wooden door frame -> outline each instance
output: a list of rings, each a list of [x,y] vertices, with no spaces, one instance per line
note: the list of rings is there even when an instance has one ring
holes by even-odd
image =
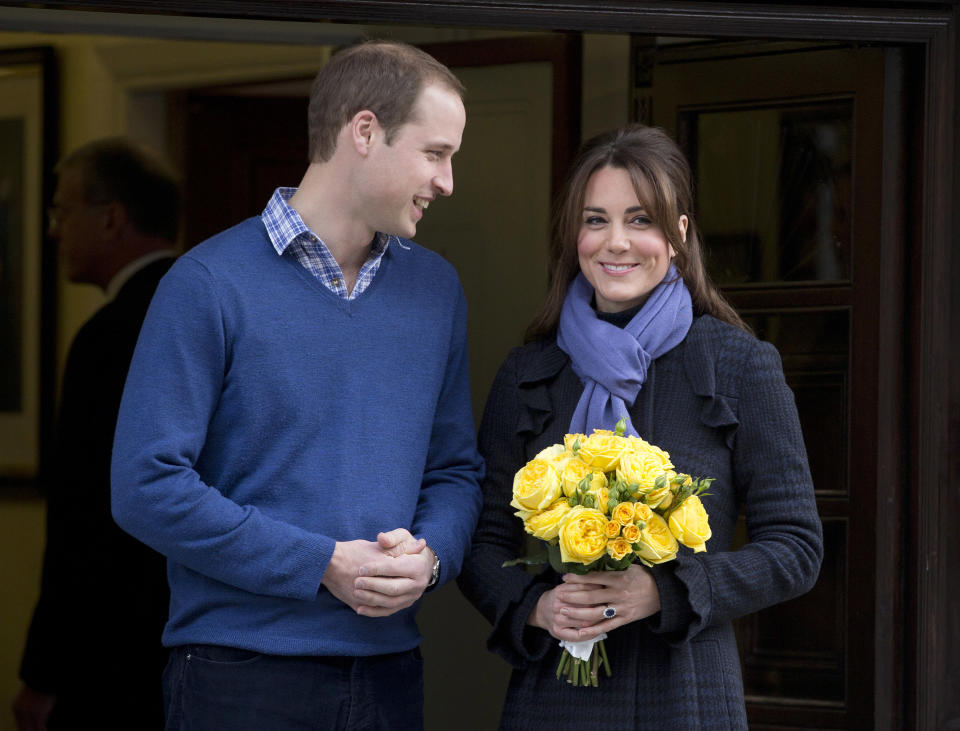
[[[461,42],[446,42],[419,44],[421,48],[452,68],[485,66],[501,64],[545,62],[551,64],[552,82],[552,116],[554,127],[551,143],[551,201],[559,193],[566,173],[580,144],[581,126],[582,44],[580,36],[575,34],[558,34],[551,36],[522,36],[515,38],[484,39]]]
[[[905,450],[899,462],[907,508],[898,545],[877,544],[878,558],[902,553],[903,572],[899,587],[906,607],[902,657],[891,638],[876,636],[878,662],[896,666],[897,685],[874,684],[874,728],[939,728],[949,721],[960,722],[960,670],[949,659],[960,652],[960,626],[950,608],[960,602],[960,583],[953,578],[953,561],[960,553],[960,541],[955,526],[960,520],[960,492],[951,486],[960,476],[960,437],[960,339],[952,336],[960,330],[960,203],[960,123],[956,119],[960,86],[960,2],[878,2],[840,7],[826,3],[802,6],[777,2],[651,1],[617,0],[544,0],[535,4],[522,0],[300,0],[270,3],[259,0],[172,0],[164,4],[165,13],[184,16],[311,21],[334,21],[452,26],[722,37],[835,40],[905,45],[917,49],[923,60],[917,159],[904,165],[916,188],[905,242],[886,230],[880,246],[901,249],[913,283],[903,320],[909,342],[884,343],[878,359],[890,352],[906,352],[903,382],[909,387],[902,415],[906,421]],[[89,0],[83,9],[143,13],[156,12],[154,0]],[[869,508],[889,524],[877,533],[888,536],[890,525],[897,528],[899,505],[879,505]],[[77,9],[74,0],[3,2],[7,5]],[[900,312],[881,311],[884,322],[897,322]]]

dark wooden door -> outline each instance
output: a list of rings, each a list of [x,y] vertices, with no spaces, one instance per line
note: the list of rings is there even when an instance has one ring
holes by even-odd
[[[178,132],[182,137],[182,164],[185,194],[184,237],[187,248],[248,217],[260,214],[276,186],[297,186],[307,166],[307,140],[306,95],[310,87],[308,79],[303,81],[304,95],[294,97],[243,93],[251,88],[198,90],[177,94],[173,101]]]
[[[760,337],[777,346],[800,413],[825,539],[825,557],[819,581],[809,594],[742,619],[737,625],[750,722],[753,728],[875,728],[875,702],[889,707],[897,685],[895,666],[899,646],[896,595],[886,591],[899,583],[896,522],[888,516],[900,504],[899,478],[885,451],[899,426],[881,417],[885,404],[896,403],[901,355],[881,358],[881,341],[890,335],[882,313],[902,312],[902,287],[884,291],[881,273],[890,271],[881,223],[897,223],[896,195],[884,200],[881,182],[884,154],[902,146],[893,125],[884,125],[884,50],[778,43],[708,43],[662,49],[635,43],[638,70],[636,110],[675,135],[690,157],[697,185],[697,219],[703,231],[711,275]]]

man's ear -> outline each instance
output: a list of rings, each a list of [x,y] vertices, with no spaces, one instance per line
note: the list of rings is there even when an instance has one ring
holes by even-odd
[[[118,201],[112,201],[103,205],[101,223],[105,236],[119,236],[128,223],[128,214],[126,209],[123,204]]]
[[[376,115],[371,111],[367,110],[363,110],[354,115],[349,124],[351,136],[351,140],[356,151],[362,156],[366,156],[369,152],[379,133],[380,129]]]

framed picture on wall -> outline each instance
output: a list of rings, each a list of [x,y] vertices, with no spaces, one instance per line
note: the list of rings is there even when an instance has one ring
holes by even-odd
[[[56,154],[56,72],[52,47],[0,50],[0,486],[36,486],[51,431],[55,375],[54,349],[56,269],[55,252],[45,236],[45,206],[51,197],[52,169]]]

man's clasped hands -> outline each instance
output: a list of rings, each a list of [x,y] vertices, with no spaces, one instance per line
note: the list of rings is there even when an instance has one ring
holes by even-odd
[[[359,615],[374,617],[387,616],[411,605],[421,597],[431,578],[435,555],[424,539],[415,539],[409,531],[402,527],[391,531],[379,533],[376,541],[357,540],[337,542],[322,583],[333,595],[348,605]]]

